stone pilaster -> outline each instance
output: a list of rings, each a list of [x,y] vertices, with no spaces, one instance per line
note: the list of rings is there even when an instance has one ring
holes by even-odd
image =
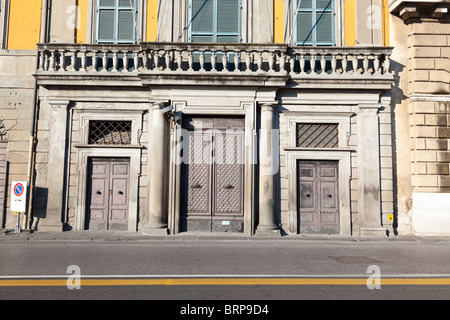
[[[49,100],[48,105],[50,109],[49,128],[49,143],[48,166],[47,189],[48,187],[47,208],[45,217],[34,217],[39,218],[38,227],[38,231],[62,231],[64,210],[66,185],[65,171],[67,160],[67,122],[69,101],[63,100]]]
[[[143,227],[143,234],[167,234],[168,230],[168,220],[165,203],[166,196],[165,187],[165,177],[166,159],[165,155],[166,151],[166,138],[165,136],[167,124],[167,116],[160,111],[167,105],[167,102],[157,102],[152,105],[152,126],[149,135],[150,171],[149,178],[149,216],[147,224]]]
[[[361,218],[361,236],[386,236],[386,229],[381,226],[381,200],[380,165],[379,126],[379,121],[378,112],[381,105],[359,105],[360,111],[358,115],[358,147],[358,208]]]
[[[275,104],[263,104],[261,107],[261,125],[259,145],[260,152],[259,157],[259,223],[256,231],[256,235],[280,234],[280,232],[275,213],[274,175],[278,169],[275,165],[276,162],[273,141],[273,134],[274,112]]]

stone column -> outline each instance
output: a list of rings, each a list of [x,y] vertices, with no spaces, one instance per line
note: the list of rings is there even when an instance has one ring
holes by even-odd
[[[378,111],[381,106],[376,104],[374,105],[360,105],[360,111],[358,115],[358,212],[361,218],[361,236],[386,236],[386,229],[381,227],[381,193],[380,170],[379,122]]]
[[[265,104],[261,106],[261,124],[259,146],[260,151],[259,156],[259,223],[256,232],[257,235],[261,235],[280,234],[279,228],[275,214],[274,191],[274,176],[278,169],[275,165],[277,162],[275,157],[276,153],[275,150],[276,146],[273,145],[273,132],[274,112],[275,104]]]
[[[166,194],[165,185],[166,159],[165,155],[166,151],[166,141],[165,136],[167,124],[167,115],[161,112],[162,108],[166,107],[168,102],[158,102],[153,104],[152,109],[152,125],[149,131],[150,174],[149,177],[149,216],[147,224],[143,227],[143,234],[167,234],[168,229],[167,215],[165,203]]]
[[[69,101],[61,100],[51,100],[47,102],[50,108],[49,113],[49,137],[47,190],[47,208],[45,216],[33,216],[39,219],[37,227],[39,231],[62,231],[64,209],[65,205],[66,179],[65,171],[67,160],[67,122]]]

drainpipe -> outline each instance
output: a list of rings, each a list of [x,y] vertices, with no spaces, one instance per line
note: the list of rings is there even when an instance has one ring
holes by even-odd
[[[34,177],[33,173],[34,167],[34,162],[33,158],[35,150],[36,136],[36,123],[38,104],[38,87],[36,78],[34,82],[33,101],[33,107],[31,128],[30,135],[29,155],[28,160],[27,174],[28,194],[28,214],[25,214],[23,224],[25,229],[29,228],[30,232],[31,230],[33,221],[32,216],[32,201],[33,195]],[[41,19],[40,43],[47,43],[48,10],[49,11],[49,0],[42,0]],[[38,70],[39,64],[39,54],[37,51],[36,60],[36,70]]]

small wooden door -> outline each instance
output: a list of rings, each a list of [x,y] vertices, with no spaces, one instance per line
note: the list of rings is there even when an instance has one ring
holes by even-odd
[[[300,233],[309,234],[307,233],[318,234],[336,234],[340,233],[339,209],[338,192],[338,161],[298,161],[298,189],[299,227]]]
[[[182,179],[181,183],[182,199],[180,226],[180,231],[225,232],[243,232],[243,218],[244,214],[243,201],[243,179],[244,171],[243,160],[244,136],[243,132],[244,122],[243,118],[184,118],[184,127],[189,130],[189,141],[183,146],[183,152],[187,153],[183,158],[189,161],[182,164]]]
[[[88,187],[88,202],[86,218],[85,229],[90,230],[128,230],[129,182],[130,161],[127,159],[91,158],[89,162]]]

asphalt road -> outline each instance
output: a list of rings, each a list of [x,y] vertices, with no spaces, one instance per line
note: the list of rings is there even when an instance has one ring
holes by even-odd
[[[273,310],[277,308],[277,301],[320,300],[450,300],[450,241],[313,241],[239,240],[213,241],[180,240],[162,241],[145,241],[5,241],[0,243],[0,300],[66,300],[162,300],[157,306],[164,306],[163,300],[178,300],[169,310],[180,315],[191,301],[189,307],[198,312],[203,310],[195,307],[205,305],[208,301],[217,300],[215,315],[226,312],[225,303],[236,304],[235,312],[255,312],[259,307],[244,309],[238,305],[249,301],[267,304]]]

